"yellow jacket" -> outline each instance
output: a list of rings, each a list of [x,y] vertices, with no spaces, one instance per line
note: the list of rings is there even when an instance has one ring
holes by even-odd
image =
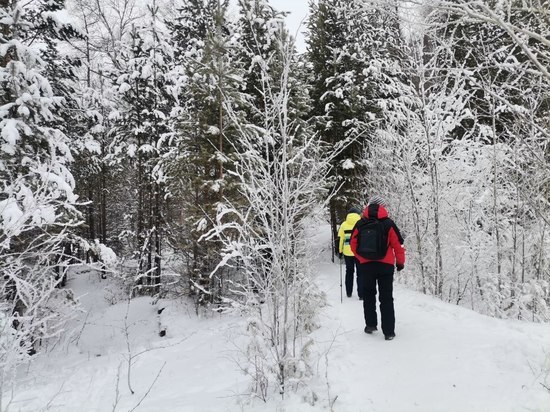
[[[354,256],[354,255],[350,247],[350,239],[352,232],[352,230],[359,219],[360,221],[360,215],[357,213],[348,213],[345,221],[341,225],[338,232],[339,244],[339,252],[347,256]]]

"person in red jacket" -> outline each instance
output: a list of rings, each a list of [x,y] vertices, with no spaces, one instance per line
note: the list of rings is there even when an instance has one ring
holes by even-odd
[[[393,285],[394,265],[399,272],[405,266],[405,250],[403,246],[403,239],[395,223],[388,217],[388,213],[385,207],[385,202],[380,196],[374,196],[369,201],[351,235],[350,246],[358,262],[358,275],[363,280],[359,282],[363,287],[363,307],[366,326],[364,332],[370,334],[377,330],[376,296],[378,283],[382,330],[386,340],[392,340],[395,336],[395,319],[393,299]],[[374,219],[380,222],[387,240],[387,250],[384,257],[379,259],[368,259],[362,256],[358,246],[361,229]]]

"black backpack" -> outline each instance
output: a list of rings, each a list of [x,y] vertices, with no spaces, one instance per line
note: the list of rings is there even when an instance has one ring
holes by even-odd
[[[356,226],[358,230],[357,241],[358,242],[356,251],[363,258],[371,260],[381,260],[386,256],[388,245],[388,231],[384,220],[372,219],[367,219],[361,224]]]

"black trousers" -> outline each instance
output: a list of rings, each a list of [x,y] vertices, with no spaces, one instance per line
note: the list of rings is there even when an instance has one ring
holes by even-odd
[[[365,322],[367,326],[378,326],[376,307],[376,303],[377,285],[378,288],[380,307],[382,331],[385,335],[390,335],[395,333],[395,318],[393,298],[393,284],[394,266],[388,264],[377,262],[371,262],[358,265],[358,273],[363,289],[363,306]]]
[[[351,297],[353,292],[354,277],[357,272],[358,275],[358,262],[354,256],[348,256],[344,255],[345,264],[346,268],[345,275],[345,281],[346,293],[348,297]],[[359,286],[359,277],[357,280],[358,284],[357,289],[359,297],[362,297],[361,290]]]

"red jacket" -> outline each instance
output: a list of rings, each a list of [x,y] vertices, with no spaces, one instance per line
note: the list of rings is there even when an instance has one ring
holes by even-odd
[[[405,250],[403,246],[403,239],[397,227],[393,221],[389,219],[387,210],[381,205],[373,204],[368,206],[363,210],[362,218],[374,218],[387,221],[389,229],[388,234],[388,247],[387,252],[384,258],[380,260],[376,260],[376,262],[386,263],[392,265],[392,266],[396,264],[401,265],[405,265]],[[350,241],[350,246],[355,256],[361,264],[374,261],[372,260],[366,259],[357,254],[357,239],[358,231],[357,227],[361,222],[360,220],[353,230]]]

